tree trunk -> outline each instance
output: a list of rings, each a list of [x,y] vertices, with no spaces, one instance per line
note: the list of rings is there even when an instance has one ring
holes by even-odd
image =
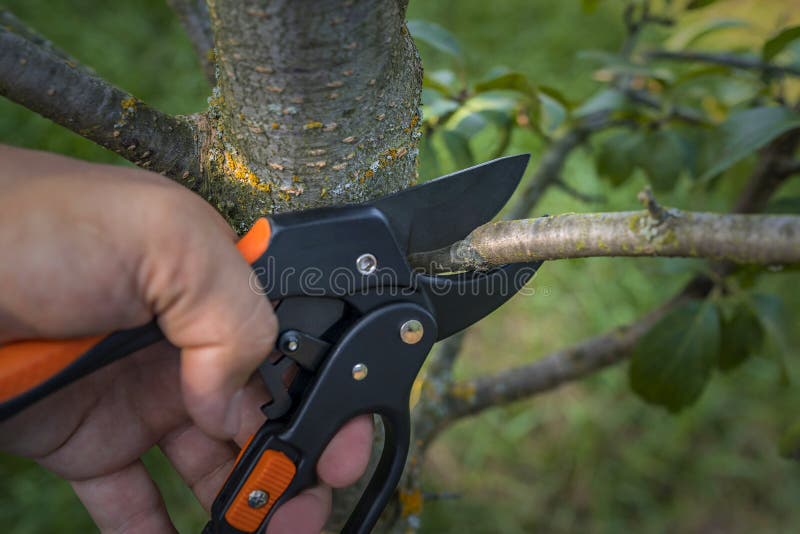
[[[366,201],[407,187],[416,181],[422,75],[420,58],[405,25],[406,0],[276,0],[270,1],[208,0],[214,37],[217,81],[207,115],[208,145],[201,149],[202,166],[207,172],[203,194],[242,232],[257,218],[267,213]],[[368,475],[356,487],[336,492],[331,528],[337,529],[346,519],[368,480]],[[376,435],[373,462],[382,446],[381,434]]]
[[[406,0],[283,0],[268,1],[208,0],[215,40],[218,85],[209,101],[208,126],[212,135],[200,154],[208,174],[204,195],[243,231],[258,217],[269,212],[296,210],[325,205],[361,202],[405,188],[415,181],[422,70],[419,58],[405,24]]]

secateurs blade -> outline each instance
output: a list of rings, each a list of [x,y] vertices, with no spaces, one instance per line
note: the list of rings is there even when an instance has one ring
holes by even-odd
[[[262,533],[279,506],[316,482],[316,463],[329,441],[346,422],[359,414],[378,414],[383,420],[387,436],[378,466],[344,528],[343,532],[369,533],[396,488],[406,460],[410,437],[409,396],[413,382],[434,343],[480,320],[518,292],[533,275],[541,263],[507,265],[487,272],[430,275],[413,271],[407,261],[408,254],[444,247],[496,216],[516,188],[528,162],[527,154],[496,159],[365,204],[317,209],[259,219],[236,246],[251,265],[266,298],[279,302],[276,311],[280,330],[274,353],[262,363],[258,370],[273,399],[261,408],[267,421],[248,441],[213,505],[205,534]],[[52,392],[98,368],[163,338],[155,322],[140,327],[93,338],[62,341],[24,341],[0,347],[0,419],[9,417]]]

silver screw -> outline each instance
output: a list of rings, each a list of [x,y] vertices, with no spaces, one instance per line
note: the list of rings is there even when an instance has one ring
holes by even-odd
[[[292,339],[288,341],[287,346],[287,350],[290,352],[294,352],[298,349],[299,345],[297,340],[293,339]]]
[[[252,508],[258,509],[266,505],[269,499],[269,496],[267,492],[259,489],[257,489],[250,492],[248,496],[248,505]]]
[[[422,338],[424,333],[424,329],[421,323],[417,320],[409,320],[402,324],[400,331],[400,336],[403,341],[408,344],[417,344]]]
[[[357,363],[352,370],[352,375],[355,380],[360,381],[366,378],[368,373],[368,369],[366,365],[362,363]]]
[[[365,275],[372,274],[376,270],[377,266],[377,260],[375,256],[371,254],[367,253],[363,254],[357,258],[356,263],[357,268],[360,273]]]

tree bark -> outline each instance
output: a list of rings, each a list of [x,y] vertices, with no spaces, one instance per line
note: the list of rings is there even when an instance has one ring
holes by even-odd
[[[103,146],[142,167],[177,179],[196,190],[197,181],[193,179],[201,175],[198,148],[202,134],[192,118],[169,116],[158,111],[126,92],[106,82],[65,53],[25,26],[7,11],[0,11],[0,94]]]
[[[700,213],[668,209],[659,218],[646,210],[629,212],[578,214],[567,214],[531,219],[490,223],[476,229],[464,240],[439,250],[411,255],[411,264],[428,272],[449,272],[467,270],[485,270],[505,264],[560,259],[611,256],[698,257],[744,264],[780,265],[800,263],[800,217],[787,215],[753,215]]]
[[[216,46],[219,85],[210,101],[209,117],[212,142],[203,150],[212,194],[217,184],[242,183],[241,195],[224,195],[230,206],[229,217],[243,228],[264,213],[364,201],[405,188],[415,180],[422,65],[405,24],[405,0],[342,1],[338,0],[292,0],[268,1],[209,0],[209,5]]]

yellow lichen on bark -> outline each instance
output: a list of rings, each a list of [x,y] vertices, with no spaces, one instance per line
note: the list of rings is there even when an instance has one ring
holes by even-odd
[[[271,188],[270,184],[264,184],[259,179],[249,168],[237,154],[226,151],[224,153],[225,163],[224,168],[227,175],[237,180],[248,183],[254,188],[261,191],[269,192]]]
[[[450,389],[450,395],[455,398],[467,401],[471,401],[474,397],[476,390],[475,383],[471,382],[463,382],[455,383]]]
[[[411,491],[399,490],[398,495],[401,506],[401,512],[403,517],[408,517],[413,515],[417,515],[422,511],[423,499],[422,492],[418,488]]]
[[[124,99],[120,102],[120,107],[126,112],[131,113],[135,111],[136,101],[135,97],[131,96]]]

